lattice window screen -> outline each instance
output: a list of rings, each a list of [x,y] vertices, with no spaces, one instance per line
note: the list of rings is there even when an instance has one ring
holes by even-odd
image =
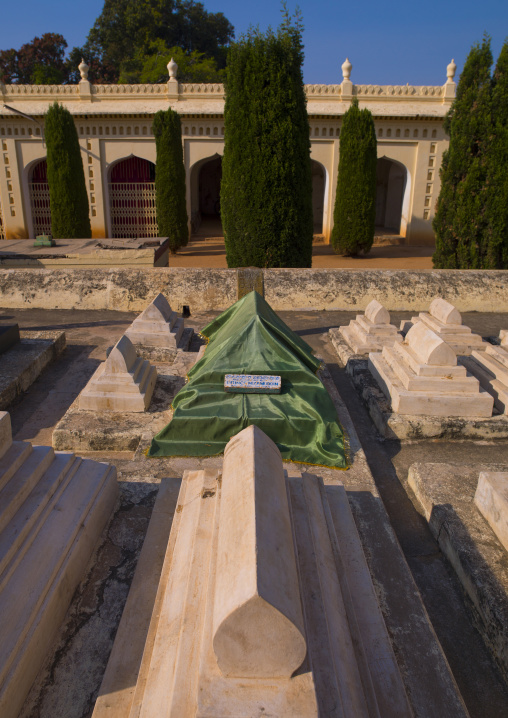
[[[112,232],[112,238],[119,238],[158,237],[158,228],[156,216],[156,195],[154,182],[131,183],[125,182],[109,183],[109,192]]]
[[[49,186],[47,182],[30,182],[29,186],[34,236],[45,234],[51,234],[51,218],[50,203]]]

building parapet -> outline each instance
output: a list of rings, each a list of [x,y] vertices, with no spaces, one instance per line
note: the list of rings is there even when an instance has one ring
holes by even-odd
[[[168,63],[169,81],[165,83],[151,84],[92,84],[88,79],[88,68],[83,62],[80,66],[81,80],[77,85],[0,85],[0,92],[3,102],[28,100],[32,102],[36,99],[47,103],[56,100],[74,101],[95,103],[104,100],[149,99],[182,102],[199,99],[209,99],[224,101],[225,96],[224,85],[220,83],[179,83],[176,76],[177,70],[176,62]],[[454,78],[456,66],[453,61],[447,66],[447,82],[441,86],[385,85],[353,84],[350,79],[352,64],[348,60],[342,65],[343,79],[341,84],[308,84],[304,86],[307,99],[311,105],[313,101],[350,102],[356,96],[360,100],[369,101],[401,101],[409,99],[413,102],[437,102],[442,105],[449,105],[454,100],[456,85]]]

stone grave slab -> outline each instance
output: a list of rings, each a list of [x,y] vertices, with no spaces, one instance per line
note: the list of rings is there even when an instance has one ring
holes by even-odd
[[[72,453],[55,453],[51,447],[33,446],[28,442],[12,441],[9,413],[0,412],[0,632],[2,639],[0,646],[0,713],[3,718],[16,718],[34,679],[53,641],[97,542],[114,508],[117,492],[116,469],[108,464],[78,458]]]
[[[415,324],[409,331],[403,343],[384,348],[381,353],[370,353],[368,362],[369,368],[381,389],[390,400],[393,411],[397,414],[452,417],[469,417],[487,418],[492,415],[493,399],[489,394],[481,389],[477,379],[467,374],[466,369],[458,363],[453,349],[422,321]]]
[[[17,323],[12,325],[0,325],[0,355],[15,345],[20,342],[20,338],[19,327]]]
[[[185,331],[183,318],[179,318],[176,312],[172,310],[169,303],[161,292],[134,321],[125,333],[134,345],[139,356],[148,360],[167,363],[173,360],[176,355],[177,348],[188,349],[193,333],[192,329]]]
[[[495,408],[501,413],[508,414],[508,346],[499,346],[488,344],[484,351],[473,351],[470,357],[461,357],[460,362],[471,374],[477,378],[483,389],[493,396]]]
[[[431,531],[456,573],[469,599],[475,623],[505,677],[508,678],[508,558],[507,552],[489,523],[478,509],[475,497],[479,488],[479,477],[483,473],[493,476],[508,472],[508,466],[499,465],[416,463],[410,467],[407,482],[416,498],[417,507],[427,520]]]
[[[147,361],[138,356],[133,345],[127,336],[123,335],[113,348],[106,360],[98,368],[78,398],[80,410],[127,412],[141,412],[146,411],[150,403],[157,376],[156,369]]]
[[[20,330],[20,341],[0,355],[1,370],[0,375],[0,410],[5,410],[23,393],[27,390],[49,364],[60,356],[65,349],[66,345],[65,333],[61,331],[34,331]]]
[[[452,348],[456,355],[470,355],[473,350],[483,351],[487,345],[479,335],[473,333],[470,328],[463,324],[461,314],[452,304],[441,298],[437,298],[432,301],[428,313],[422,312],[416,317],[412,318],[410,322],[404,319],[401,323],[400,329],[404,335],[418,322],[422,322],[434,332]]]
[[[508,472],[493,472],[483,471],[480,474],[477,488],[474,499],[475,504],[489,524],[503,546],[508,552]]]
[[[372,300],[367,307],[363,315],[357,315],[355,320],[351,321],[349,325],[339,327],[339,332],[346,341],[354,354],[364,355],[374,351],[380,351],[385,346],[391,346],[397,342],[402,342],[403,338],[397,331],[396,327],[390,324],[390,315],[384,306],[376,300]]]
[[[225,451],[222,479],[212,469],[185,472],[140,666],[135,672],[114,647],[93,717],[207,716],[221,718],[256,715],[301,716],[332,715],[338,702],[348,707],[347,714],[366,718],[371,715],[412,716],[411,710],[343,486],[326,487],[317,477],[285,474],[278,449],[256,426],[250,426],[232,439]],[[117,685],[132,686],[135,677],[135,690],[123,691],[124,700],[107,690],[114,680]],[[121,646],[126,637],[120,630],[116,637]],[[126,617],[124,626],[131,626],[132,615]]]

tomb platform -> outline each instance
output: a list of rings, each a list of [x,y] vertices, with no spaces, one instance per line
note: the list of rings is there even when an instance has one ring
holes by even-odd
[[[13,441],[9,413],[0,412],[0,633],[2,637],[0,648],[0,713],[3,718],[17,718],[26,696],[57,635],[58,630],[99,538],[114,509],[117,493],[116,468],[108,464],[79,458],[71,453],[55,453],[51,447],[34,446],[24,441]]]
[[[508,416],[496,414],[486,418],[400,414],[393,411],[391,403],[379,386],[369,369],[368,360],[361,357],[352,356],[346,365],[346,369],[380,436],[387,439],[413,440],[430,439],[441,439],[449,441],[469,439],[478,440],[508,439]]]
[[[405,334],[417,323],[421,322],[435,333],[452,348],[456,355],[470,355],[473,350],[481,351],[485,349],[487,345],[479,335],[473,333],[470,328],[463,324],[461,315],[453,305],[441,298],[435,298],[431,304],[428,313],[422,312],[416,317],[412,318],[410,322],[403,320],[399,329]]]
[[[477,378],[483,389],[493,396],[496,410],[501,413],[508,414],[508,345],[504,346],[497,346],[488,344],[484,351],[473,351],[470,357],[461,357],[460,362],[471,374]]]
[[[171,307],[164,295],[160,293],[132,323],[125,333],[135,347],[138,355],[147,360],[166,363],[171,361],[175,358],[177,349],[188,350],[193,334],[193,329],[185,329],[183,320]]]
[[[59,357],[66,348],[66,337],[64,332],[49,330],[32,331],[22,330],[20,334],[20,341],[14,344],[0,355],[0,410],[5,410],[24,392],[28,389],[50,363]]]
[[[448,559],[465,591],[475,624],[491,652],[506,680],[508,680],[508,554],[499,537],[477,506],[478,500],[488,512],[493,508],[491,499],[496,492],[492,490],[492,478],[504,473],[506,483],[508,466],[498,465],[417,463],[410,466],[407,482],[416,498],[416,507],[427,520],[429,527],[439,546]],[[500,505],[497,501],[494,508],[496,515],[506,508],[506,492]]]
[[[145,644],[136,648],[137,662],[125,659],[124,645],[128,635],[136,635],[137,577],[132,602],[128,599],[93,715],[97,718],[176,716],[222,718],[267,714],[293,718],[335,714],[335,705],[345,705],[345,714],[359,718],[382,715],[400,718],[413,716],[343,485],[325,486],[321,478],[308,474],[284,472],[281,455],[274,443],[257,426],[250,426],[231,439],[225,451],[222,476],[212,469],[185,471],[149,626],[143,616]]]
[[[367,307],[364,315],[357,315],[355,320],[351,321],[349,325],[339,327],[339,332],[345,340],[355,355],[364,355],[376,351],[380,351],[386,346],[391,346],[395,343],[402,342],[403,338],[398,332],[395,326],[391,325],[389,312],[376,300],[372,300]]]
[[[147,411],[138,412],[120,411],[86,410],[80,408],[80,395],[76,398],[53,431],[52,444],[55,449],[77,451],[136,451],[141,442],[149,443],[154,435],[159,431],[171,420],[173,413],[171,406],[172,401],[185,382],[185,377],[189,369],[197,360],[199,352],[185,352],[178,349],[174,362],[169,364],[160,363],[154,366],[157,373],[156,382]]]
[[[35,247],[33,239],[19,240],[3,240],[0,247],[0,268],[61,268],[72,269],[83,268],[152,267],[167,267],[169,256],[169,238],[156,238],[58,239],[54,247],[45,246]]]
[[[393,411],[398,414],[471,418],[472,417],[487,418],[492,415],[493,399],[488,393],[480,389],[478,380],[467,373],[465,367],[458,365],[453,349],[422,322],[418,322],[411,328],[402,344],[396,344],[392,347],[384,347],[382,353],[370,353],[368,363],[369,369],[384,393],[390,400]]]

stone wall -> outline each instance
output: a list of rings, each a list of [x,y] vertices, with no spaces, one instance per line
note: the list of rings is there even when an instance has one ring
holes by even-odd
[[[364,311],[371,299],[378,299],[389,311],[426,311],[433,298],[440,296],[454,304],[459,311],[508,312],[508,272],[499,270],[452,270],[416,271],[318,269],[263,269],[265,297],[275,310],[327,310]],[[105,309],[121,311],[141,311],[161,291],[175,310],[180,311],[183,305],[188,305],[191,311],[224,310],[238,299],[238,273],[232,269],[155,268],[148,270],[127,269],[27,269],[0,270],[0,307],[7,309],[19,308],[68,309]]]

